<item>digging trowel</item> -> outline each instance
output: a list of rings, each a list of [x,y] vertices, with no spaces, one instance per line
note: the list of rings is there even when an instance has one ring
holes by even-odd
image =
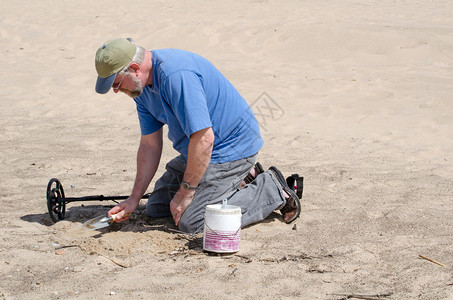
[[[86,229],[91,230],[95,230],[107,227],[116,220],[117,213],[109,217],[105,216],[102,215],[95,218],[89,220],[84,223],[83,226]],[[132,214],[126,214],[124,217],[130,216]]]

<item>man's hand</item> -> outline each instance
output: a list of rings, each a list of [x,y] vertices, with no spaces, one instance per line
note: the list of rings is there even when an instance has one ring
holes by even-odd
[[[109,209],[108,216],[114,215],[112,214],[117,214],[116,219],[115,217],[115,222],[119,223],[120,222],[128,220],[130,216],[135,210],[138,206],[140,198],[138,201],[137,201],[129,197],[129,198],[125,200],[110,210]]]
[[[175,195],[171,201],[170,204],[170,210],[175,221],[175,225],[178,226],[182,215],[192,201],[195,191],[191,191],[180,188],[180,189]]]

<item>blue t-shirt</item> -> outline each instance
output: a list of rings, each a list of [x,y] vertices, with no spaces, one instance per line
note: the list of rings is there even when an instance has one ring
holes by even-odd
[[[172,49],[152,50],[152,86],[145,86],[142,95],[134,99],[136,103],[142,135],[148,135],[160,129],[164,124],[168,124],[168,137],[173,143],[173,148],[187,158],[188,147],[190,135],[205,128],[212,127],[215,137],[211,159],[210,163],[222,163],[241,159],[256,154],[263,145],[258,123],[250,107],[234,87],[209,61],[198,55],[187,51]]]

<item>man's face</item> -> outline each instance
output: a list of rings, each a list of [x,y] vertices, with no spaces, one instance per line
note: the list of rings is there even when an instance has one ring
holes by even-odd
[[[117,76],[118,78],[114,83],[112,86],[115,93],[116,93],[120,91],[133,98],[139,97],[142,94],[143,90],[143,84],[140,78],[135,76],[129,72],[127,72],[122,76]]]

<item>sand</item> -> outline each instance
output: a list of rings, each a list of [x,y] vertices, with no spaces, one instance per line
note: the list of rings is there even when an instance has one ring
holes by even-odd
[[[453,4],[447,1],[198,1],[76,1],[20,1],[4,2],[0,14],[1,55],[0,110],[1,208],[0,215],[0,299],[344,299],[354,294],[379,295],[386,299],[453,299],[453,99]],[[130,221],[98,231],[84,231],[81,224],[90,218],[106,213],[114,202],[68,203],[65,220],[53,224],[46,209],[46,186],[51,177],[60,179],[69,198],[91,195],[128,195],[135,176],[135,159],[139,138],[139,128],[133,101],[126,96],[112,93],[102,96],[95,93],[94,51],[106,40],[118,37],[131,37],[148,49],[179,48],[199,53],[213,62],[241,92],[257,114],[265,144],[258,158],[265,168],[275,165],[286,175],[298,173],[306,178],[301,218],[291,225],[284,224],[277,212],[261,223],[242,229],[240,252],[230,255],[215,255],[203,252],[201,235],[179,235],[170,219],[152,220],[144,215],[144,200]],[[176,155],[166,139],[159,176],[164,163]],[[443,265],[423,259],[420,254]]]

